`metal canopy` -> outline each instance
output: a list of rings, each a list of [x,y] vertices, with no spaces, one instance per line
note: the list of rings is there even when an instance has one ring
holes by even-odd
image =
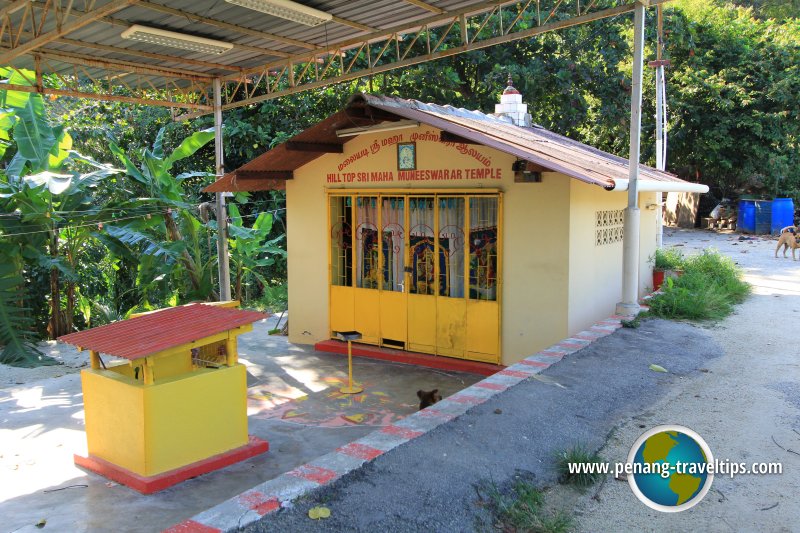
[[[218,0],[0,0],[0,64],[35,72],[26,76],[31,86],[3,84],[0,90],[16,90],[186,108],[195,116],[213,111],[213,79],[222,80],[223,110],[510,41],[633,11],[636,3],[655,6],[668,0],[529,0],[524,2],[459,0],[306,0],[298,2],[333,15],[332,21],[311,27]],[[235,46],[221,55],[203,54],[121,38],[121,32],[136,24],[227,42]]]

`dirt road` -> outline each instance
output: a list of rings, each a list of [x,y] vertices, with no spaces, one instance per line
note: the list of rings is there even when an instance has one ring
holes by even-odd
[[[800,350],[798,342],[798,325],[800,321],[800,261],[773,257],[776,240],[763,238],[740,240],[739,234],[718,234],[706,231],[671,230],[665,237],[665,245],[679,245],[690,254],[712,245],[741,264],[754,293],[732,316],[718,324],[704,327],[723,349],[723,356],[707,362],[708,372],[686,377],[658,402],[620,425],[601,453],[609,462],[624,461],[633,442],[645,430],[660,424],[679,424],[693,429],[705,439],[716,458],[740,462],[781,462],[784,469],[781,475],[725,477],[716,475],[711,490],[702,502],[685,512],[664,514],[650,509],[635,499],[627,483],[608,480],[598,492],[593,491],[581,497],[576,508],[579,531],[800,531]]]

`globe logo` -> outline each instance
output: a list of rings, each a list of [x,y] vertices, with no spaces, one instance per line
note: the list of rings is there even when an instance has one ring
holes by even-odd
[[[714,460],[708,445],[697,433],[686,427],[674,425],[662,425],[649,430],[640,436],[631,448],[628,458],[633,474],[628,476],[630,487],[639,500],[651,508],[663,512],[679,512],[690,508],[700,502],[710,489],[713,479]]]

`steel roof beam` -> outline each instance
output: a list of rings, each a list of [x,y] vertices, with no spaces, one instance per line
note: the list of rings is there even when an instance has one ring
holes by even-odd
[[[0,17],[4,17],[8,15],[12,14],[21,9],[25,8],[29,1],[30,0],[17,0],[11,4],[0,9]]]
[[[117,47],[63,38],[55,42],[78,47],[93,49],[132,56],[143,57],[176,63],[182,63],[188,65],[194,65],[207,68],[230,71],[231,72],[240,72],[244,69],[240,67],[191,59],[175,55],[171,56],[131,49]],[[53,49],[43,49],[43,51],[50,51]]]
[[[225,70],[231,72],[242,72],[244,68],[233,65],[228,65],[192,59],[180,56],[171,56],[132,49],[111,46],[65,38],[61,38],[53,42],[57,44],[66,44],[75,47],[93,49],[131,56],[140,57],[144,57],[174,63],[182,63],[188,65],[193,65],[212,69]],[[32,38],[32,32],[22,32],[23,36]],[[42,48],[44,52],[51,51],[58,52],[61,50],[46,48]],[[151,65],[156,68],[167,68],[156,65]]]
[[[421,8],[431,12],[439,14],[444,13],[442,9],[431,5],[427,3],[420,0],[404,0],[405,2]]]
[[[519,1],[499,0],[484,0],[454,11],[445,12],[412,22],[377,31],[365,36],[350,39],[332,44],[325,48],[320,48],[316,50],[315,54],[337,52],[343,49],[356,48],[363,46],[367,43],[379,41],[390,38],[394,35],[410,33],[423,28],[433,28],[457,21],[461,15],[472,15],[488,11],[500,5],[521,3]],[[288,62],[293,64],[302,63],[314,57],[314,53],[295,54],[289,57]],[[246,69],[245,73],[254,73],[267,68],[274,68],[282,66],[287,63],[283,61],[268,62],[265,66]],[[234,80],[236,76],[232,75],[225,78],[228,82]]]
[[[81,28],[105,16],[123,9],[137,3],[140,0],[112,0],[112,1],[98,8],[93,9],[85,13],[68,23],[64,24],[58,24],[56,28],[18,46],[13,47],[12,49],[0,55],[0,64],[9,64],[14,59],[19,56],[32,51],[44,45]],[[65,18],[70,12],[64,12]]]
[[[267,94],[253,96],[237,101],[231,101],[222,107],[227,110],[311,89],[380,73],[466,52],[535,36],[544,33],[627,13],[634,12],[635,4],[643,0],[630,0],[625,4],[580,15],[573,14],[568,18],[513,32],[509,30],[502,35],[481,40],[477,40],[477,35],[469,42],[445,49],[438,49],[438,45],[430,44],[426,53],[411,57],[403,57],[390,62],[378,65],[370,60],[368,68],[353,69],[355,59],[341,69],[342,74],[300,83],[296,79],[285,88],[277,89],[279,79],[267,90]],[[480,2],[455,11],[429,17],[411,24],[396,27],[371,34],[359,39],[350,39],[313,54],[299,54],[284,61],[272,62],[260,68],[246,69],[243,74],[226,76],[222,80],[241,86],[244,76],[290,68],[296,66],[301,67],[322,53],[340,54],[344,48],[363,49],[366,43],[395,38],[399,34],[409,33],[415,29],[428,29],[442,26],[449,23],[448,31],[453,28],[454,23],[464,23],[464,17],[479,15],[502,5],[520,3],[498,0]],[[648,0],[650,5],[657,5],[665,3],[671,0]],[[443,38],[437,44],[442,44]],[[251,89],[250,94],[256,93]]]
[[[144,65],[140,63],[117,60],[110,60],[79,54],[54,50],[40,50],[35,53],[43,58],[61,61],[67,63],[132,73],[202,82],[211,82],[214,76],[198,74],[190,71],[165,67],[156,67]]]
[[[39,89],[35,86],[31,86],[0,84],[0,90],[6,90],[37,93],[48,95],[65,96],[77,98],[82,98],[98,100],[117,101],[128,103],[163,106],[166,107],[205,110],[211,112],[212,106],[187,102],[181,102],[165,100],[134,97],[109,94],[101,94],[89,93],[71,90],[45,88]]]
[[[370,26],[336,16],[334,15],[331,21],[344,25],[349,26],[362,31],[371,32],[377,31],[377,29]]]

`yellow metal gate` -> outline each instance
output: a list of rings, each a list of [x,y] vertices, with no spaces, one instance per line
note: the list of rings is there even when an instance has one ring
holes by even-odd
[[[390,191],[338,191],[329,193],[330,279],[330,332],[356,330],[362,333],[362,342],[432,354],[498,363],[500,359],[500,329],[502,193],[482,191],[438,191],[413,193]]]

